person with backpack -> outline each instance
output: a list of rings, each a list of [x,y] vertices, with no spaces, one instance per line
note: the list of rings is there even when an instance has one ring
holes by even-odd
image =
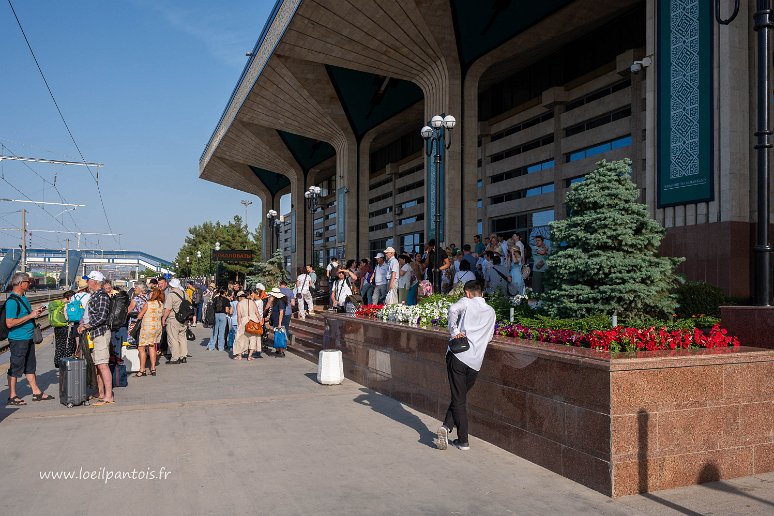
[[[188,349],[186,335],[186,322],[192,311],[192,307],[185,297],[185,293],[181,287],[180,281],[176,278],[168,280],[164,277],[159,279],[159,287],[165,294],[164,314],[162,318],[162,324],[166,329],[170,358],[166,364],[178,364],[187,363],[187,357]]]
[[[187,292],[191,291],[190,292],[190,297],[191,303],[193,307],[194,312],[191,327],[197,327],[197,321],[201,320],[202,316],[203,295],[201,289],[194,284],[193,281],[188,281],[188,287]]]
[[[49,318],[49,323],[54,329],[55,352],[54,357],[54,365],[58,372],[62,358],[70,357],[75,354],[76,346],[76,332],[73,327],[74,323],[69,322],[66,317],[66,307],[76,293],[71,290],[67,290],[63,295],[62,299],[51,301],[48,306]]]
[[[35,319],[41,316],[46,309],[41,306],[33,310],[26,296],[32,280],[28,273],[18,272],[13,274],[9,283],[13,289],[3,306],[0,328],[2,339],[8,338],[10,353],[10,365],[7,373],[9,393],[7,404],[14,406],[26,405],[25,401],[18,397],[16,388],[18,379],[24,374],[33,393],[32,400],[36,401],[53,400],[53,396],[44,393],[37,384],[35,346],[33,339],[35,327]]]
[[[110,312],[108,325],[111,331],[111,337],[112,349],[118,359],[121,357],[123,343],[128,341],[129,308],[130,302],[129,295],[119,287],[114,288],[110,282],[106,281],[105,286],[105,290],[110,298]]]

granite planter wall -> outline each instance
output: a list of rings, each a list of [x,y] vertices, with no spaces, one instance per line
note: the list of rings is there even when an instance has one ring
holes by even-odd
[[[490,345],[475,387],[468,397],[471,434],[602,493],[618,496],[774,471],[774,351],[749,348],[611,355],[605,352],[497,337]],[[449,402],[444,356],[447,336],[443,332],[349,316],[326,314],[322,347],[342,350],[346,377],[441,420]]]

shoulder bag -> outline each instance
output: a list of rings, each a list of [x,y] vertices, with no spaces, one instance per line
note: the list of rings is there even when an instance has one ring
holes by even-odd
[[[263,321],[259,322],[248,320],[245,326],[245,332],[249,334],[258,336],[263,335],[264,332]],[[248,318],[250,311],[250,305],[254,305],[254,301],[248,300],[249,303],[248,308]]]
[[[451,338],[449,340],[449,349],[452,353],[457,354],[466,351],[470,349],[470,343],[466,335],[461,337]],[[457,324],[458,328],[461,320],[464,316],[464,311],[458,318]]]

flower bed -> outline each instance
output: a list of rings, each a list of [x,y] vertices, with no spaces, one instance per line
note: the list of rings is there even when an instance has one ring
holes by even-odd
[[[496,331],[498,335],[571,346],[584,347],[602,351],[619,352],[653,351],[664,350],[730,347],[737,347],[741,344],[736,337],[729,336],[726,330],[715,324],[707,334],[698,328],[669,330],[664,327],[652,327],[642,329],[620,326],[603,331],[597,330],[586,333],[564,330],[556,330],[544,328],[535,329],[519,325],[520,324],[498,324]]]
[[[618,326],[614,328],[594,329],[602,325],[593,318],[588,318],[589,325],[582,324],[587,320],[578,320],[578,325],[571,325],[572,329],[543,327],[535,326],[542,320],[523,318],[523,324],[501,321],[497,323],[495,333],[500,336],[521,338],[527,340],[587,348],[610,352],[627,352],[729,347],[736,347],[741,344],[736,337],[729,336],[726,330],[715,324],[707,331],[692,327],[680,327],[679,322],[669,327],[657,325],[641,328]],[[357,317],[374,318],[389,322],[406,323],[423,327],[436,327],[440,329],[446,327],[448,310],[454,300],[443,296],[434,296],[417,305],[409,306],[401,304],[387,305],[363,305],[356,312]],[[559,327],[559,321],[555,321]]]

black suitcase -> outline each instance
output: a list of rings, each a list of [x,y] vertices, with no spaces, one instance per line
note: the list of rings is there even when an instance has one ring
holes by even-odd
[[[87,366],[85,360],[71,357],[61,359],[59,382],[59,394],[60,402],[70,408],[74,406],[83,404],[88,405],[87,384]]]

